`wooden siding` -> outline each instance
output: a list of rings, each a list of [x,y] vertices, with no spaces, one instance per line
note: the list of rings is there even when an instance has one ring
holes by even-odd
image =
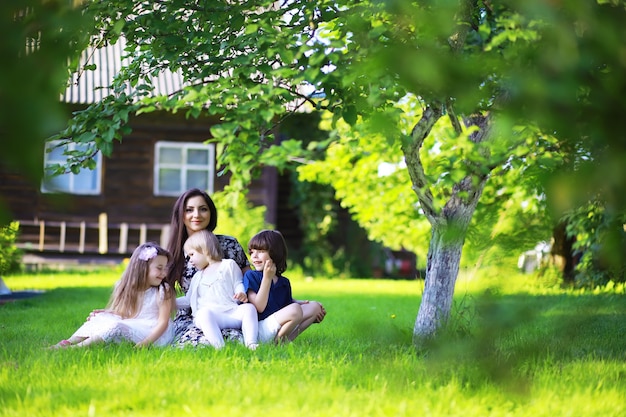
[[[132,132],[119,143],[115,143],[111,157],[103,158],[101,195],[90,196],[46,194],[39,192],[39,185],[31,183],[21,175],[0,168],[0,196],[14,220],[21,220],[32,229],[22,237],[21,246],[33,250],[39,247],[38,240],[39,221],[47,222],[45,241],[49,250],[59,250],[59,226],[65,222],[66,251],[77,251],[79,239],[77,225],[83,222],[91,225],[97,224],[100,215],[105,212],[112,227],[109,238],[109,251],[116,252],[120,244],[119,225],[124,223],[133,225],[150,224],[148,240],[161,241],[161,225],[168,225],[172,207],[177,197],[153,196],[155,145],[157,141],[188,142],[203,142],[210,137],[209,129],[212,123],[211,119],[189,120],[180,115],[162,114],[150,114],[137,117],[131,120]],[[255,205],[265,205],[267,209],[267,221],[276,225],[277,171],[272,168],[265,168],[260,178],[253,181],[247,198]],[[229,180],[228,176],[214,176],[214,191],[222,190]],[[140,242],[131,229],[128,244],[131,250]],[[88,252],[98,252],[90,242]],[[97,241],[93,236],[89,236],[89,242]]]

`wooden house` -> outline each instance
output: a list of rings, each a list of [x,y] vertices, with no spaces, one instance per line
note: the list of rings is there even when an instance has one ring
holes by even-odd
[[[196,187],[213,192],[223,189],[229,179],[215,175],[215,145],[203,143],[210,137],[210,127],[216,120],[204,118],[190,120],[181,115],[165,113],[151,113],[133,117],[130,121],[132,132],[114,145],[112,156],[105,158],[99,155],[95,171],[83,170],[77,175],[69,174],[44,181],[40,186],[29,183],[24,177],[0,167],[0,196],[15,220],[19,220],[21,232],[18,244],[32,254],[69,255],[127,256],[139,243],[150,240],[165,243],[169,232],[168,227],[171,209],[177,197],[187,189]],[[83,59],[97,65],[97,70],[83,72],[78,79],[73,80],[62,98],[70,111],[82,108],[107,94],[107,86],[121,65],[120,57],[124,45],[118,44],[101,49],[85,51]],[[285,221],[285,229],[294,229],[289,210],[277,200],[281,186],[287,186],[274,169],[266,168],[261,177],[253,182],[247,196],[254,205],[266,205],[267,220],[281,230],[281,218]],[[156,93],[166,93],[180,87],[182,79],[177,73],[162,72],[155,82]],[[64,160],[61,151],[42,154],[42,166]],[[297,234],[296,230],[285,230],[286,234]]]
[[[146,241],[167,242],[171,210],[176,198],[187,189],[197,187],[212,193],[223,189],[229,178],[215,175],[215,145],[203,143],[211,137],[210,128],[217,120],[209,118],[187,119],[183,114],[163,113],[140,114],[131,118],[129,124],[132,130],[120,143],[115,143],[111,157],[97,156],[95,171],[83,170],[78,175],[70,174],[45,180],[42,184],[32,184],[24,176],[0,166],[0,203],[5,204],[13,219],[20,222],[18,246],[25,250],[24,262],[37,265],[47,263],[99,263],[108,260],[116,263],[128,256],[137,245]],[[266,206],[266,219],[285,235],[290,254],[306,255],[306,248],[301,245],[303,236],[298,217],[289,205],[292,183],[289,173],[280,176],[274,168],[265,168],[261,176],[250,184],[247,197],[252,204]],[[123,43],[96,50],[86,50],[82,62],[96,65],[97,69],[83,72],[73,78],[61,100],[67,107],[69,114],[105,97],[114,74],[121,70]],[[352,221],[348,212],[337,205],[339,227],[330,242],[333,248],[354,260],[356,264],[382,269],[380,264],[402,261],[404,254],[384,259],[371,259],[372,243],[368,241],[365,232]],[[154,80],[155,94],[167,94],[182,87],[182,76],[164,71]],[[291,119],[289,132],[302,132],[303,138],[310,134],[312,120],[305,114]],[[48,164],[63,162],[62,150],[41,154],[42,171]],[[410,258],[409,268],[394,268],[411,277],[415,276],[416,259]],[[384,274],[399,276],[394,271]]]

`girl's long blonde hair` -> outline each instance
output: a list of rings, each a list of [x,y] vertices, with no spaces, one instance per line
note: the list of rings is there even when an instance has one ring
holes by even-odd
[[[168,260],[168,267],[171,262],[172,258],[169,252],[153,242],[149,242],[141,245],[135,249],[125,270],[120,279],[116,284],[110,299],[107,305],[107,309],[124,318],[130,318],[137,315],[143,302],[143,296],[149,285],[148,280],[149,264],[157,255],[166,256]],[[165,300],[170,300],[174,295],[173,289],[165,281],[160,285],[164,288]]]

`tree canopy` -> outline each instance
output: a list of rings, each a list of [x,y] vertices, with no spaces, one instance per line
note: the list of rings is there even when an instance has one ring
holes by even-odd
[[[126,119],[94,122],[93,115],[164,110],[186,112],[191,118],[203,112],[222,115],[222,123],[213,129],[213,138],[222,146],[221,162],[246,183],[250,168],[260,163],[280,164],[302,153],[295,142],[284,142],[280,148],[271,148],[273,129],[290,110],[307,106],[331,110],[335,121],[342,119],[353,126],[360,114],[391,143],[402,138],[394,123],[393,104],[412,93],[424,104],[441,101],[447,112],[462,115],[492,108],[499,99],[499,113],[508,115],[510,124],[527,126],[529,121],[559,138],[562,149],[568,145],[568,152],[592,152],[592,159],[569,158],[581,175],[574,189],[569,181],[557,183],[571,196],[604,190],[607,200],[623,209],[623,180],[621,159],[624,145],[617,124],[622,111],[624,30],[620,27],[624,12],[623,2],[606,1],[571,4],[538,1],[497,3],[464,1],[422,2],[403,1],[381,2],[324,1],[320,2],[200,2],[179,0],[156,2],[115,1],[84,3],[97,19],[92,43],[98,46],[124,35],[131,64],[117,77],[116,86],[133,85],[134,97],[121,92],[94,106],[94,110],[76,114],[69,129],[60,136],[92,138],[97,149],[110,153],[110,144],[121,137],[120,128]],[[150,75],[165,67],[182,72],[189,86],[169,97],[149,98]],[[509,141],[517,140],[516,135],[504,135]]]
[[[447,319],[462,248],[470,224],[482,198],[505,203],[505,197],[546,190],[547,199],[561,212],[591,198],[602,200],[618,213],[624,213],[624,139],[618,124],[624,111],[626,51],[625,7],[623,1],[575,2],[457,0],[431,1],[250,1],[246,2],[173,0],[157,2],[149,1],[116,0],[84,2],[86,12],[96,17],[91,43],[98,46],[125,36],[129,63],[114,79],[114,94],[74,115],[69,124],[55,139],[88,143],[92,147],[83,154],[74,154],[60,170],[89,167],[94,150],[109,156],[113,142],[122,138],[129,114],[156,111],[185,112],[190,118],[205,114],[218,115],[221,121],[211,129],[223,169],[234,173],[232,187],[243,189],[262,164],[280,166],[323,158],[355,172],[383,161],[403,169],[386,177],[384,184],[396,181],[399,188],[366,182],[383,202],[407,198],[402,212],[412,230],[423,231],[419,218],[427,218],[431,228],[426,287],[414,333],[430,334]],[[277,142],[273,134],[283,118],[300,109],[329,111],[330,140],[303,145],[297,138]],[[151,76],[165,67],[183,74],[187,86],[167,97],[152,97]],[[339,174],[332,183],[375,236],[382,235],[383,228],[353,197],[356,190]],[[503,178],[516,176],[528,185],[524,192],[518,187],[501,188]],[[325,174],[310,167],[304,175],[324,181]],[[373,154],[385,155],[389,160],[376,162]]]

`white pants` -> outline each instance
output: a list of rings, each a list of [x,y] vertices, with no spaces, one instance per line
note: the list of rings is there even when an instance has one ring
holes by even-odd
[[[259,342],[264,343],[271,342],[275,340],[277,334],[282,326],[279,323],[276,319],[273,314],[258,323],[258,334]]]
[[[226,311],[217,311],[207,307],[199,309],[198,312],[193,314],[194,318],[194,323],[199,327],[210,344],[216,348],[222,348],[225,343],[220,329],[232,328],[241,329],[243,334],[245,346],[249,346],[258,342],[258,320],[256,308],[251,303],[244,303]]]

